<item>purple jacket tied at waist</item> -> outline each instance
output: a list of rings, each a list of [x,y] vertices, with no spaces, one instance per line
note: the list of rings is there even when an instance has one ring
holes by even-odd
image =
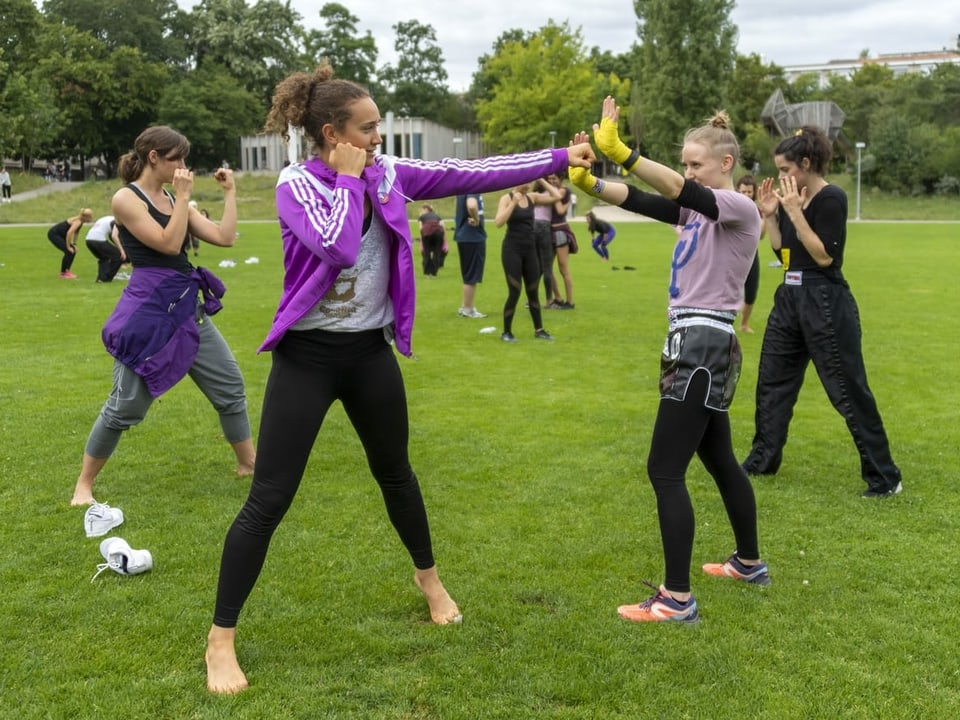
[[[197,268],[189,275],[163,268],[141,267],[135,269],[114,310],[102,329],[102,341],[109,354],[140,376],[153,397],[159,397],[186,375],[193,363],[199,346],[199,333],[196,326],[197,292],[203,293],[205,314],[213,315],[223,307],[219,300],[227,289],[214,274],[204,268]]]
[[[568,168],[567,149],[557,148],[513,155],[469,160],[447,159],[435,162],[378,155],[373,165],[365,168],[360,178],[338,174],[317,158],[288,166],[279,175],[276,197],[283,246],[285,271],[283,291],[273,324],[260,350],[274,349],[288,329],[305,316],[330,289],[343,269],[356,263],[362,234],[365,197],[387,227],[390,246],[390,278],[387,290],[394,309],[396,350],[410,357],[415,298],[415,276],[410,225],[405,205],[410,202],[440,198],[468,192],[489,192],[524,183]]]

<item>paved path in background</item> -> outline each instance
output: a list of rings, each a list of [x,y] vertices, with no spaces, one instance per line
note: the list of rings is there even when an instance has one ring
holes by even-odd
[[[85,183],[69,181],[70,182],[57,182],[47,183],[40,187],[33,190],[12,194],[11,198],[14,202],[22,200],[27,200],[55,192],[63,192],[72,190],[83,185]]]
[[[647,217],[633,212],[625,210],[619,207],[599,202],[593,206],[592,211],[597,218],[615,225],[622,223],[645,222],[657,222]],[[584,220],[582,215],[579,215],[571,221]]]

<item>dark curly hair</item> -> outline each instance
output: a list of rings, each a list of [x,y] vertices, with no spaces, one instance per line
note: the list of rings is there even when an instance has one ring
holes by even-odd
[[[291,74],[277,85],[272,100],[272,105],[265,124],[265,130],[280,133],[285,140],[289,140],[288,127],[302,128],[317,147],[323,147],[322,127],[329,123],[339,130],[343,129],[351,116],[350,105],[357,100],[371,97],[369,91],[362,86],[349,80],[335,79],[333,67],[325,59],[312,74],[301,72]]]
[[[783,139],[775,149],[774,154],[782,156],[788,161],[800,164],[804,158],[809,159],[811,171],[823,176],[829,167],[832,154],[832,143],[826,134],[821,128],[811,125],[805,125],[796,131],[794,135]]]

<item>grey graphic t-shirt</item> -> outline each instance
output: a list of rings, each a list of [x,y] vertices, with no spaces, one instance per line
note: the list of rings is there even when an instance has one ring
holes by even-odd
[[[383,328],[394,321],[393,307],[388,293],[389,275],[389,257],[385,225],[375,212],[369,228],[362,238],[356,264],[342,270],[331,288],[312,310],[293,326],[292,330],[321,329],[336,332],[353,332]]]

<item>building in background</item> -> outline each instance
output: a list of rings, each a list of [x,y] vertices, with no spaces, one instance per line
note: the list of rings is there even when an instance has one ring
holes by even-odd
[[[950,64],[960,65],[960,36],[958,36],[957,49],[945,49],[938,51],[931,51],[908,53],[881,54],[874,57],[863,57],[846,60],[834,60],[819,64],[793,65],[784,67],[785,77],[788,82],[792,82],[802,75],[814,74],[818,76],[818,86],[822,89],[828,87],[831,77],[840,75],[848,78],[865,65],[878,64],[889,68],[896,77],[909,73],[918,73],[931,72],[937,65]]]
[[[389,111],[380,126],[382,139],[381,152],[401,157],[434,161],[446,158],[465,159],[482,156],[483,149],[479,134],[471,131],[452,129],[421,117],[396,117]],[[245,172],[279,172],[287,161],[296,162],[307,158],[309,151],[308,144],[300,133],[291,128],[289,145],[278,134],[260,134],[241,137],[241,170]]]

